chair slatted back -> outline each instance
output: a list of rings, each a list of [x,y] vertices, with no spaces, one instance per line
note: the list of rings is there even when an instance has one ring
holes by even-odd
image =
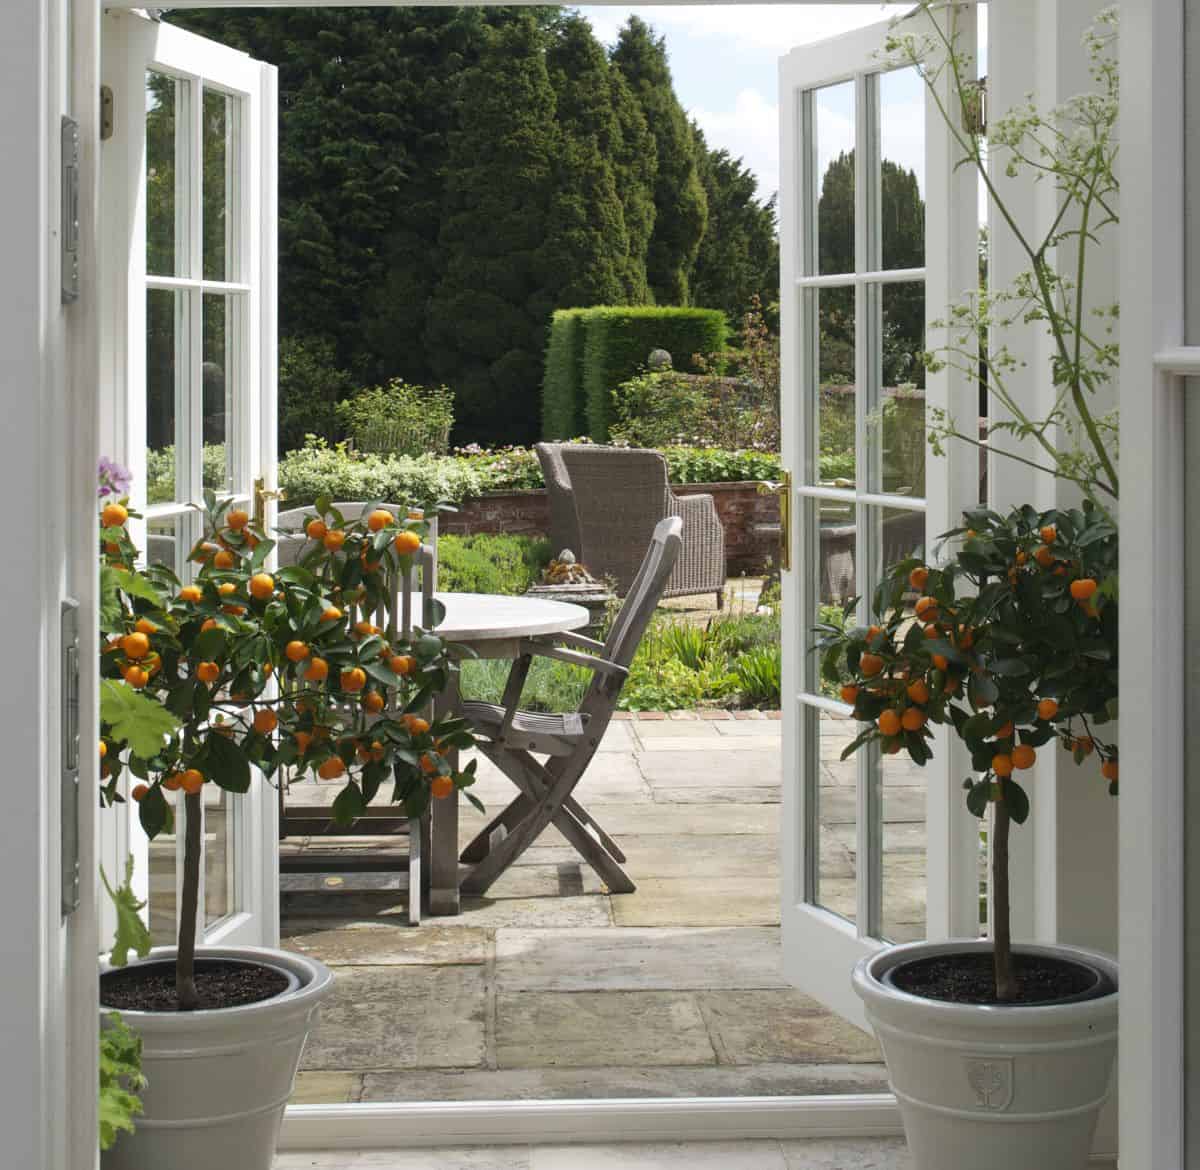
[[[682,546],[682,518],[666,517],[655,525],[649,547],[606,639],[605,658],[627,668],[631,663],[677,560]]]

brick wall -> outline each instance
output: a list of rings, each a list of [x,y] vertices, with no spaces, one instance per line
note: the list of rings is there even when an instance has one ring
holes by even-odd
[[[778,500],[774,495],[758,495],[756,482],[674,485],[676,495],[712,494],[723,527],[726,547],[727,573],[734,576],[744,573],[757,575],[774,555],[778,540],[777,536],[756,531],[756,526],[779,523]],[[547,535],[549,527],[549,507],[547,493],[543,490],[489,494],[463,503],[457,513],[444,513],[439,520],[439,531],[451,534],[504,533],[519,535]]]

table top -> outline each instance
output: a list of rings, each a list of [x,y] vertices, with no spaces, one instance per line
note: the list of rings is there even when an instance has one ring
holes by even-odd
[[[592,620],[589,611],[582,606],[539,598],[518,596],[437,592],[435,596],[446,608],[444,620],[436,628],[436,634],[452,641],[463,642],[515,639],[565,632],[582,628]]]

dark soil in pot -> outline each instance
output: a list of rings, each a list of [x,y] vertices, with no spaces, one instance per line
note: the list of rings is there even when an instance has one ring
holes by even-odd
[[[195,977],[202,1011],[236,1007],[272,999],[288,989],[292,982],[282,970],[261,964],[232,960],[197,958],[195,966]],[[170,960],[135,965],[102,973],[100,980],[101,1005],[109,1009],[151,1012],[174,1012],[178,1010],[175,985],[175,962]]]
[[[884,975],[884,982],[908,994],[922,998],[960,1004],[997,1005],[993,956],[987,950],[930,956],[899,964]],[[1115,991],[1114,985],[1100,970],[1078,962],[1044,955],[1016,952],[1013,956],[1013,965],[1019,988],[1018,998],[1004,1003],[1013,1006],[1039,1006],[1058,1005],[1100,998]]]

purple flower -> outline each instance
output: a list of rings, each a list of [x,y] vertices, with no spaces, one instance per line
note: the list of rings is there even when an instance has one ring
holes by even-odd
[[[102,499],[110,495],[122,497],[128,494],[132,478],[131,474],[127,468],[103,455],[99,460],[98,471],[98,498]]]

